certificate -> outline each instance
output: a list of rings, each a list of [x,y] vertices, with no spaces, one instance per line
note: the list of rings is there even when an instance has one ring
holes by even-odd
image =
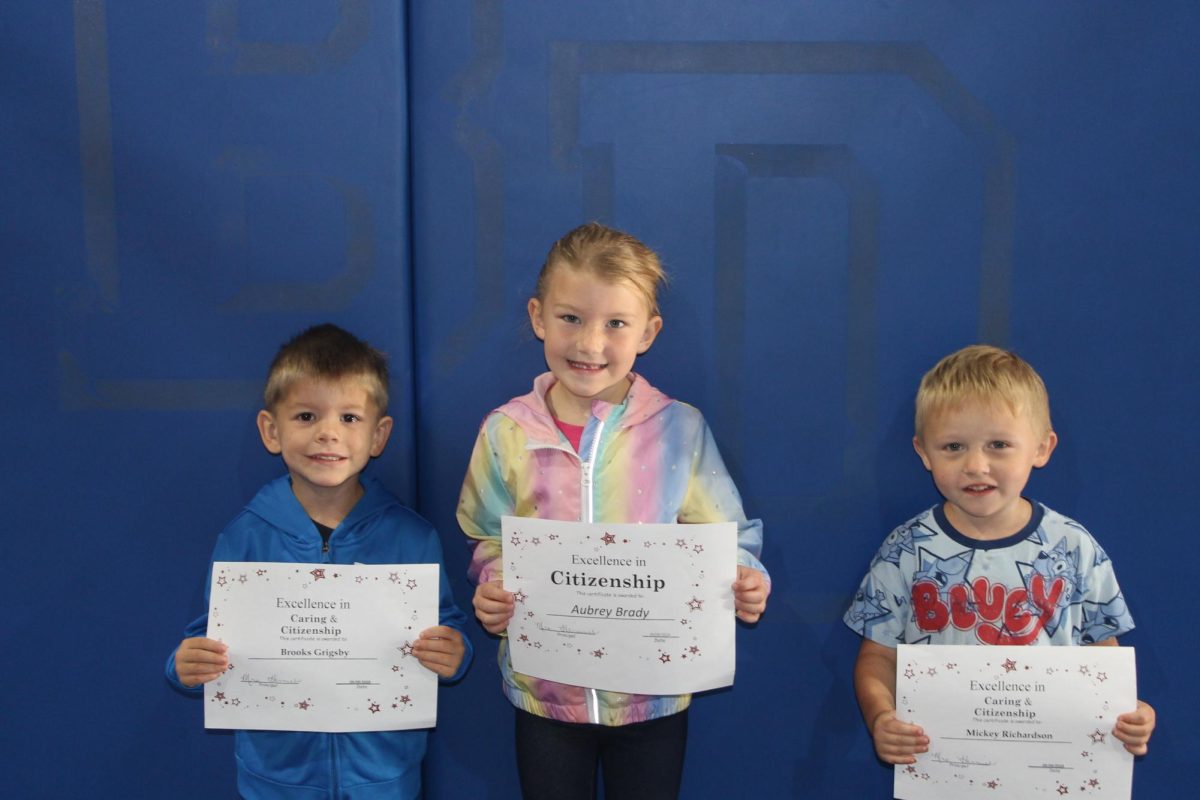
[[[353,565],[244,562],[213,563],[208,637],[226,643],[230,667],[221,677],[205,685],[205,727],[218,728],[338,732],[389,730],[430,727],[436,723],[437,675],[419,664],[411,647],[421,631],[438,623],[439,567],[435,564]]]
[[[895,766],[894,794],[903,800],[959,798],[1131,798],[1133,757],[1111,733],[1118,715],[1136,709],[1136,678],[1133,648],[1078,646],[899,646],[897,654],[897,718],[921,725],[930,740],[928,752],[917,755],[917,764]]]
[[[679,694],[732,685],[735,665],[735,608],[731,585],[736,577],[736,525],[732,522],[712,524],[597,524],[503,517],[504,588],[516,595],[515,614],[508,627],[509,653],[516,672],[578,686],[640,694]]]

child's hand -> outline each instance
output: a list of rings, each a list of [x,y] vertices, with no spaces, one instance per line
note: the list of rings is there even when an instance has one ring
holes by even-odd
[[[770,588],[762,572],[756,569],[738,564],[737,571],[737,579],[732,585],[735,598],[735,607],[737,617],[748,623],[756,623],[765,610],[767,598],[770,592]]]
[[[433,626],[421,632],[417,641],[413,643],[413,654],[422,665],[442,677],[451,677],[457,672],[464,656],[465,648],[460,632],[447,626]]]
[[[1124,743],[1125,749],[1135,756],[1145,755],[1148,749],[1148,742],[1156,724],[1156,713],[1151,706],[1139,700],[1137,710],[1120,715],[1112,734]]]
[[[483,626],[485,630],[492,634],[499,634],[505,630],[514,613],[515,607],[513,594],[504,590],[501,581],[498,580],[479,584],[474,595],[473,604],[476,616]]]
[[[204,637],[194,637],[182,640],[175,656],[175,667],[178,678],[184,686],[193,687],[209,682],[221,676],[230,664],[226,654],[228,648],[224,643]]]
[[[873,738],[876,752],[879,758],[888,764],[911,764],[916,762],[915,754],[927,752],[929,740],[920,726],[899,721],[894,710],[887,710],[879,713],[872,722],[870,731]]]

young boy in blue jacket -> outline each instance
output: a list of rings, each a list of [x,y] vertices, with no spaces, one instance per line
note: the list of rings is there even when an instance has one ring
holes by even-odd
[[[328,324],[308,329],[282,346],[271,366],[257,423],[265,449],[282,457],[289,473],[267,484],[218,536],[212,561],[260,561],[339,564],[442,563],[441,543],[432,525],[405,507],[374,478],[360,476],[370,459],[382,453],[394,423],[387,415],[387,362],[380,352],[342,329]],[[237,730],[235,740],[239,793],[246,798],[336,797],[341,798],[419,798],[421,765],[426,747],[425,730],[348,733],[327,733]],[[446,680],[459,679],[470,662],[471,646],[460,631],[467,618],[454,603],[443,568],[440,579],[439,625],[423,630],[413,648],[417,661]],[[187,626],[184,639],[167,660],[166,677],[184,691],[201,693],[203,684],[220,676],[229,665],[224,643],[206,637],[207,612]]]

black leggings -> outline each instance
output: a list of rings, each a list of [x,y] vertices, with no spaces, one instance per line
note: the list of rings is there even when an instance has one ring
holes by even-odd
[[[597,765],[602,769],[606,800],[676,800],[679,794],[687,735],[687,710],[650,721],[621,726],[560,722],[516,709],[516,741],[518,769],[524,800],[595,800]]]

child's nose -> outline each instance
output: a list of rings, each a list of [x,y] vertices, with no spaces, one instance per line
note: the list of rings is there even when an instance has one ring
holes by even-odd
[[[580,333],[578,345],[581,351],[587,353],[597,353],[603,350],[604,342],[604,336],[602,330],[594,326],[585,326]]]
[[[988,467],[988,460],[982,450],[970,450],[968,453],[964,463],[964,468],[968,473],[975,474],[986,472]]]

